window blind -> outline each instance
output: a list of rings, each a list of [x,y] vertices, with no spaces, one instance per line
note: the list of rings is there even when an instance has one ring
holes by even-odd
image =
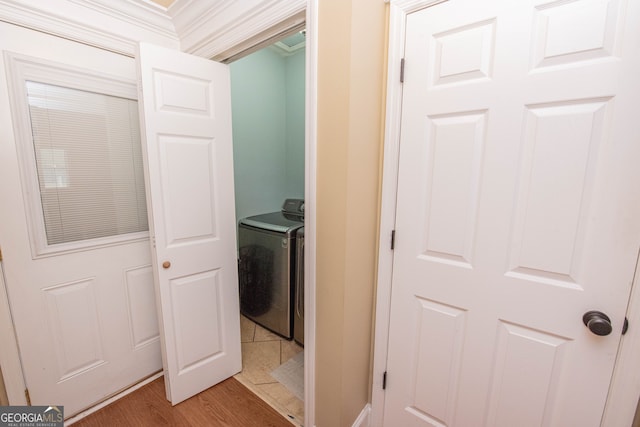
[[[26,85],[38,178],[47,244],[51,245],[146,231],[148,226],[137,103],[138,101],[36,82],[27,81]]]

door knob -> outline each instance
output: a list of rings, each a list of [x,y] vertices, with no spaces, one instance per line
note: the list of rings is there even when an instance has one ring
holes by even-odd
[[[166,269],[170,268],[171,264],[169,261],[164,261],[166,262],[163,262],[162,266],[165,270]]]
[[[583,323],[588,327],[590,331],[596,335],[603,336],[609,335],[612,331],[612,327],[610,318],[605,314],[599,311],[587,311],[583,316]]]

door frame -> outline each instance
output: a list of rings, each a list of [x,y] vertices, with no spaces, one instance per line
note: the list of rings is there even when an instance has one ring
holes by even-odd
[[[3,350],[0,354],[0,367],[2,371],[2,378],[0,380],[4,379],[5,387],[9,402],[13,405],[27,405],[25,392],[26,388],[22,368],[17,340],[10,311],[9,301],[4,276],[3,263],[0,256],[0,340],[3,344]]]
[[[315,426],[315,352],[316,256],[315,246],[316,236],[316,221],[317,107],[317,32],[318,0],[306,0],[305,11],[306,29],[305,105],[305,237],[307,242],[305,252],[305,335],[305,425]],[[143,39],[160,44],[178,44],[167,42],[166,17],[155,17],[157,31],[152,30],[143,34],[132,29],[131,38],[117,36],[108,31],[86,26],[85,22],[95,22],[101,18],[113,20],[98,6],[87,5],[83,12],[87,16],[77,16],[75,21],[66,21],[42,12],[34,6],[24,5],[17,6],[10,3],[0,5],[0,16],[3,21],[50,34],[129,56],[134,56],[137,39]],[[19,352],[11,315],[7,291],[1,272],[2,263],[0,261],[0,338],[5,346],[0,355],[0,363],[10,404],[15,405],[26,405],[25,384]],[[274,28],[292,23],[287,16],[282,16],[279,23],[274,23],[269,11],[263,9],[254,18],[248,34],[247,28],[231,27],[222,41],[209,39],[201,48],[213,52],[217,51],[216,44],[236,40],[239,47],[248,37],[257,44],[272,36],[274,32],[264,32],[265,25]]]
[[[377,284],[374,332],[371,423],[372,427],[382,426],[385,400],[385,393],[382,386],[387,363],[391,297],[394,252],[389,247],[389,240],[396,221],[396,199],[399,169],[398,165],[402,107],[402,85],[400,81],[401,60],[404,56],[405,34],[405,23],[408,14],[449,0],[390,0],[389,22],[388,59],[383,171],[381,198]],[[640,328],[632,327],[640,324],[640,252],[627,311],[627,317],[631,326],[621,341],[601,425],[631,425],[634,417],[640,396]]]

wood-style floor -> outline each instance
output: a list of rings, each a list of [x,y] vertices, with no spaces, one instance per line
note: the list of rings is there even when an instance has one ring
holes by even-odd
[[[223,427],[292,427],[291,423],[235,379],[231,378],[173,407],[166,399],[163,378],[160,378],[73,424],[73,427],[156,426],[198,427],[202,426]]]

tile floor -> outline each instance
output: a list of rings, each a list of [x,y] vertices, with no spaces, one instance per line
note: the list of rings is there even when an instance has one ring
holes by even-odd
[[[304,402],[299,399],[283,385],[270,375],[271,372],[304,349],[294,342],[286,340],[258,325],[241,315],[242,364],[244,369],[234,377],[290,420],[295,425],[302,426],[304,418]]]

